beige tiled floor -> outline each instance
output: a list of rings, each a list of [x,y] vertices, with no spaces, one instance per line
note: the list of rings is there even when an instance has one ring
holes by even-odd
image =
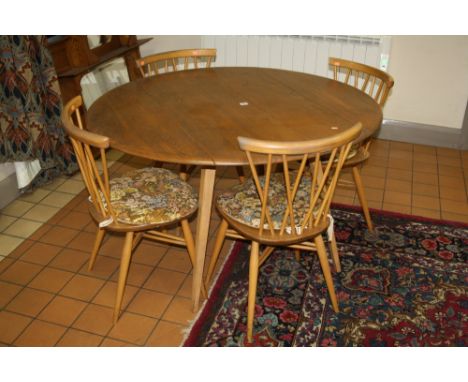
[[[110,235],[106,238],[93,271],[87,272],[87,263],[96,228],[87,211],[87,203],[80,174],[70,178],[62,177],[43,187],[14,201],[0,212],[0,344],[18,346],[177,346],[194,315],[190,308],[191,264],[184,250],[151,242],[142,242],[133,256],[124,299],[124,311],[117,325],[113,326],[111,320],[122,241],[119,235]],[[361,170],[370,207],[432,218],[468,222],[468,152],[378,140],[371,147],[372,156]],[[124,156],[112,150],[108,159],[117,161],[111,170],[116,174],[148,164],[145,160]],[[217,191],[237,183],[236,171],[231,168],[218,169]],[[335,202],[358,205],[358,200],[354,188],[337,188]],[[213,237],[219,222],[218,216],[213,212],[208,250],[208,255],[213,245]],[[199,176],[196,172],[190,179],[191,184],[198,188]],[[223,256],[228,252],[229,243],[223,247]],[[344,173],[344,178],[352,179],[350,173]]]

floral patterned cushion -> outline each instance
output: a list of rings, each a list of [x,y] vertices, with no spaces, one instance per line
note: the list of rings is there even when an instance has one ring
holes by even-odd
[[[233,219],[239,222],[255,228],[259,228],[261,212],[261,204],[255,184],[251,177],[242,184],[235,186],[228,191],[224,192],[217,197],[217,205],[219,209]],[[269,211],[273,221],[274,229],[280,229],[287,202],[284,180],[284,174],[280,173],[272,174],[269,189]],[[301,181],[300,185],[293,203],[296,224],[300,223],[306,214],[310,204],[310,198],[311,178],[310,174],[304,174]],[[297,175],[296,172],[292,172],[290,175],[292,185]],[[259,177],[262,188],[264,187],[265,177]]]
[[[197,209],[198,202],[198,198],[192,187],[188,184],[180,179],[178,175],[166,169],[158,168],[145,168],[132,171],[119,178],[110,179],[111,201],[119,222],[130,224],[161,224],[170,222],[188,216]]]

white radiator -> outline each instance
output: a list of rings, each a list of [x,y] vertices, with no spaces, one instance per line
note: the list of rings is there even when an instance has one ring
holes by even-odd
[[[202,48],[217,48],[216,62],[212,66],[246,66],[275,68],[308,73],[327,77],[331,77],[332,73],[328,66],[328,57],[337,57],[359,62],[386,70],[388,63],[390,47],[390,37],[386,36],[202,36]]]

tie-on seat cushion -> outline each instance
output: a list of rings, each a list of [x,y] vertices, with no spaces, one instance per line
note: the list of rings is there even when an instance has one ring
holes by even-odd
[[[217,206],[221,211],[234,220],[252,227],[258,228],[260,224],[261,210],[261,202],[253,179],[249,178],[242,184],[234,186],[229,190],[224,192],[217,197]],[[269,211],[275,229],[280,229],[285,210],[287,206],[287,198],[283,173],[276,173],[271,175],[268,193],[269,195]],[[308,211],[310,204],[311,177],[308,173],[303,175],[301,182],[293,202],[294,215],[296,224],[300,224]],[[297,175],[296,172],[291,172],[290,177],[292,186]],[[265,176],[259,177],[262,188],[264,188]],[[320,200],[316,205],[320,206]],[[264,223],[267,224],[266,218]]]
[[[187,183],[180,179],[178,175],[166,169],[150,167],[132,171],[121,177],[110,180],[111,202],[119,222],[130,224],[166,224],[187,217],[195,211],[198,205],[198,198],[192,187]]]

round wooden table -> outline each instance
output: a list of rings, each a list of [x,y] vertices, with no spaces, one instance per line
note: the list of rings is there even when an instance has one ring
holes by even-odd
[[[274,69],[256,68],[221,68],[181,71],[137,80],[114,89],[100,97],[90,108],[87,115],[87,125],[89,130],[109,137],[112,147],[129,154],[163,162],[202,166],[196,239],[197,256],[194,271],[192,294],[194,309],[198,309],[200,291],[209,227],[216,166],[247,165],[246,155],[238,148],[237,137],[242,136],[268,140],[297,141],[326,137],[348,128],[360,121],[364,126],[359,140],[364,140],[376,132],[380,126],[382,119],[381,109],[371,97],[352,87],[330,79],[301,73]]]

